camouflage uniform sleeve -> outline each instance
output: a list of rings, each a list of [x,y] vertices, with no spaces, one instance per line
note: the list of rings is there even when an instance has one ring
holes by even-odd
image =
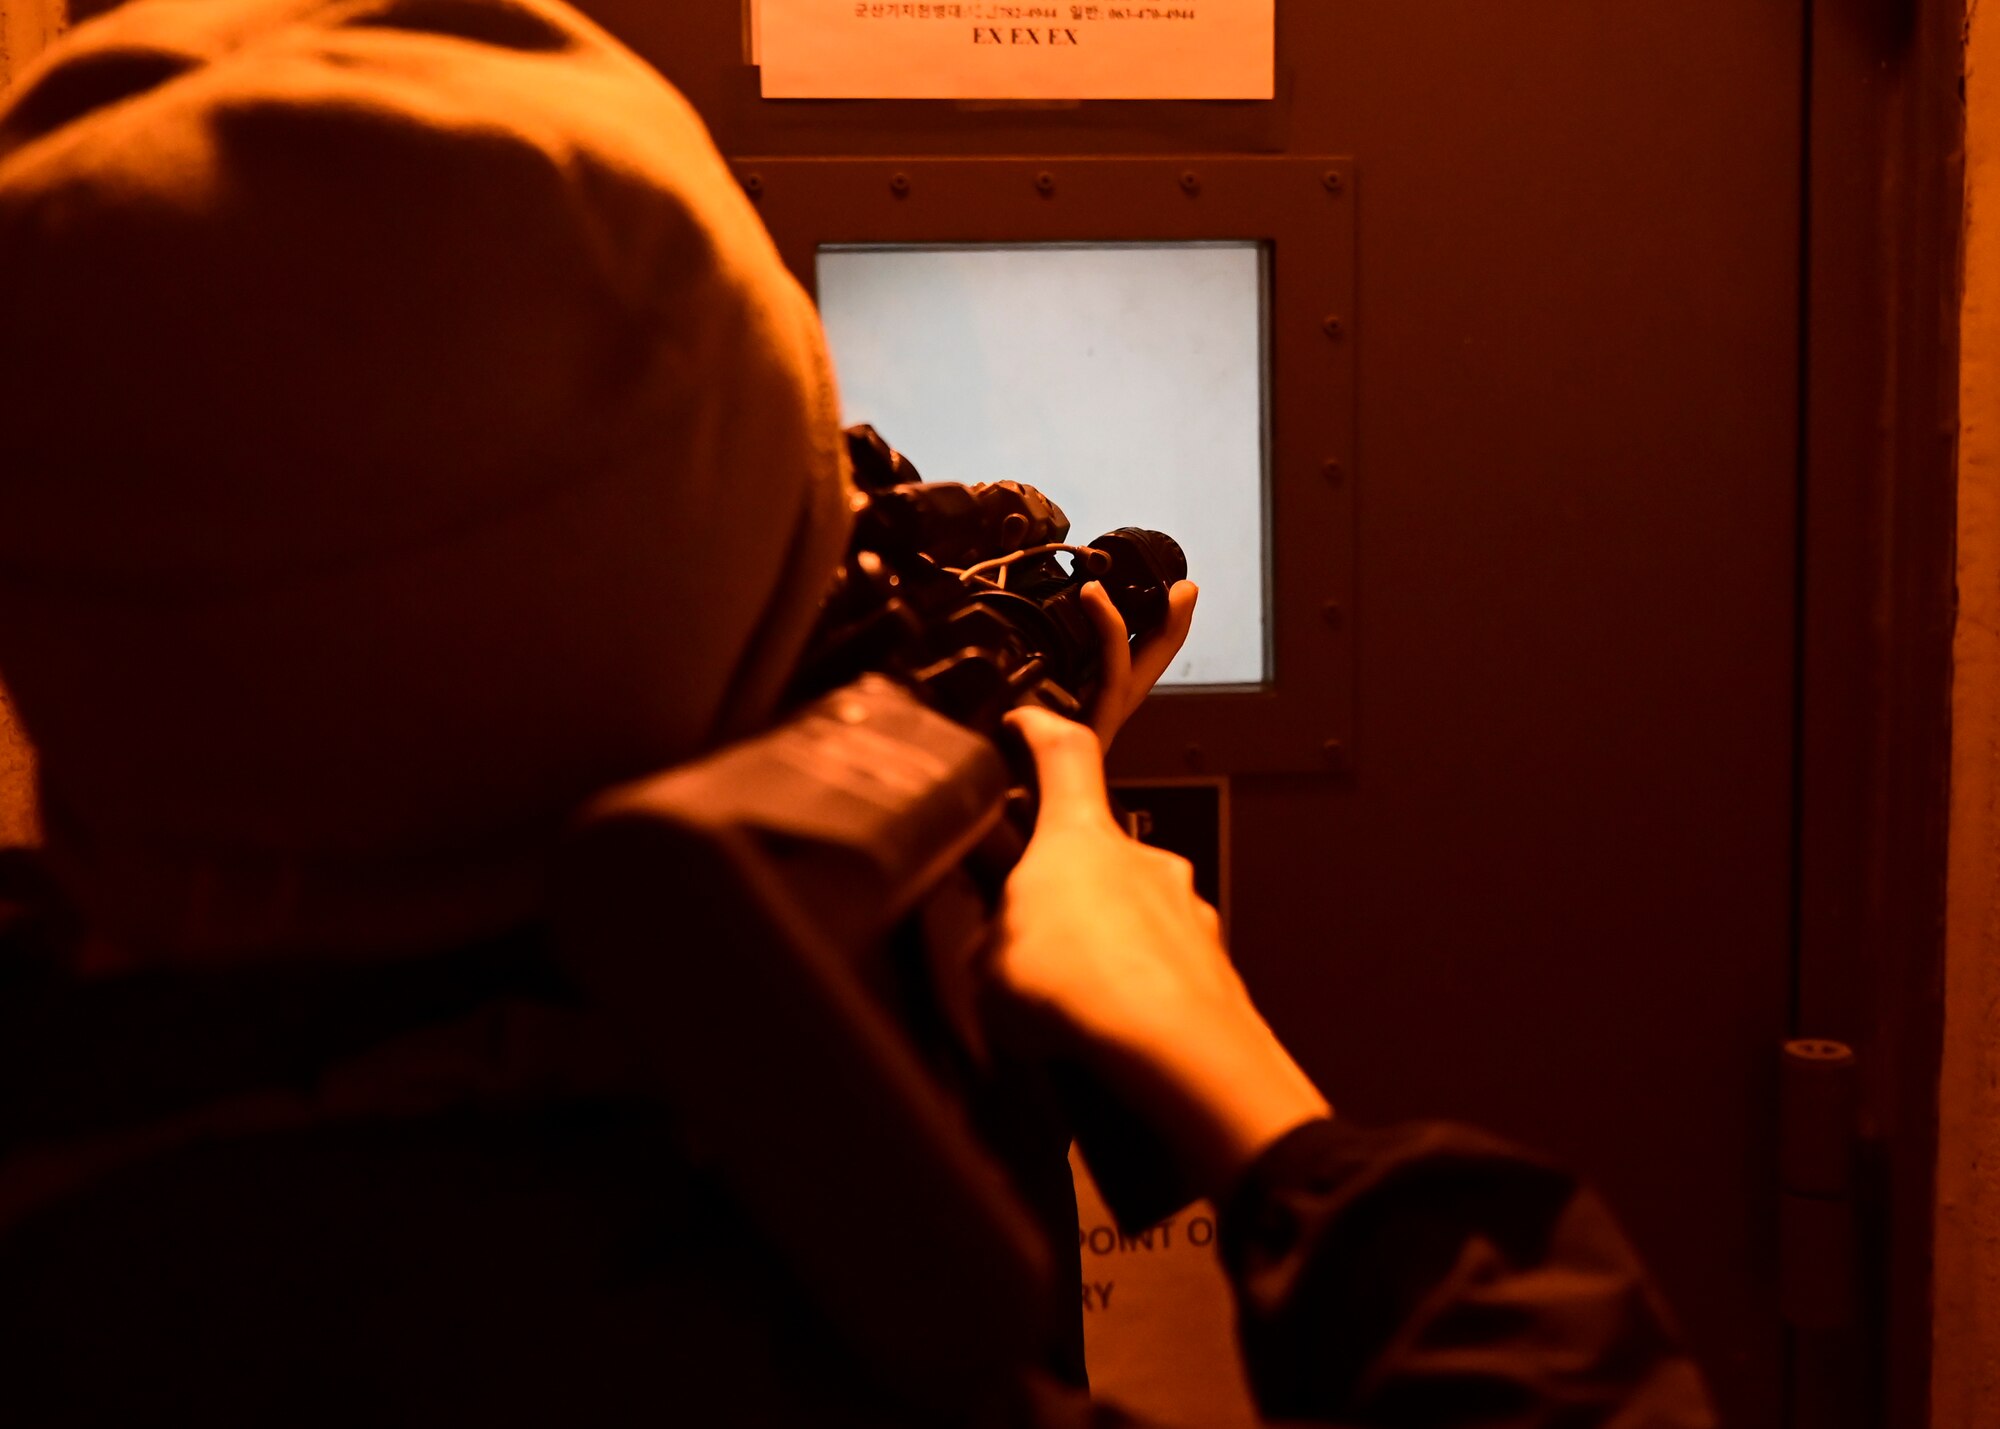
[[[1268,1149],[1228,1199],[1220,1244],[1238,1298],[1242,1347],[1260,1406],[1269,1417],[1383,1429],[1712,1429],[1717,1422],[1704,1383],[1631,1246],[1597,1195],[1566,1172],[1477,1131],[1441,1123],[1370,1130],[1323,1120],[1301,1127]]]

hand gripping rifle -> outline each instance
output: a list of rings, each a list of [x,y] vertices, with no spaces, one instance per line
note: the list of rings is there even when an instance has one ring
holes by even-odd
[[[581,818],[557,871],[557,935],[586,992],[639,1035],[696,1152],[715,1169],[861,1357],[902,1394],[930,1408],[959,1410],[1049,1350],[1054,1305],[1075,1319],[1075,1290],[1052,1282],[1050,1238],[1023,1209],[1017,1190],[1038,1139],[1067,1196],[1067,1119],[1122,1225],[1144,1227],[1187,1202],[1167,1157],[1087,1081],[1069,1072],[997,1068],[981,1050],[972,976],[1002,883],[1032,826],[1032,768],[1001,719],[1023,702],[1079,717],[1098,689],[1099,637],[1079,592],[1099,579],[1136,638],[1159,628],[1186,560],[1169,536],[1129,527],[1074,548],[1062,510],[1029,486],[927,483],[868,427],[847,433],[857,488],[852,544],[777,725],[765,733],[599,798]]]

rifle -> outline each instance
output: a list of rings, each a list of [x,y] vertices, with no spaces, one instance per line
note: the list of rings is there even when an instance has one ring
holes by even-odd
[[[711,1165],[876,1377],[925,1409],[960,1412],[1050,1352],[1058,1305],[1075,1321],[1074,1290],[1054,1282],[1049,1235],[1024,1208],[1016,1181],[1053,1154],[1067,1196],[1069,1124],[1122,1226],[1146,1227],[1190,1201],[1166,1153],[1093,1084],[1073,1072],[997,1064],[981,1037],[976,972],[1001,886],[1033,825],[1032,766],[1005,736],[1004,713],[1028,701],[1079,717],[1096,691],[1099,640],[1079,590],[1098,578],[1137,638],[1165,622],[1168,587],[1186,575],[1181,549],[1165,534],[1128,527],[1074,548],[1062,510],[1028,485],[928,483],[869,428],[847,433],[858,491],[851,545],[777,725],[764,733],[598,798],[582,815],[556,869],[557,942],[586,992],[639,1036],[696,1153]]]

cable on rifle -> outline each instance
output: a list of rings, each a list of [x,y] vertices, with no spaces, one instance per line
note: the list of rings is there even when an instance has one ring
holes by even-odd
[[[1069,553],[1085,564],[1092,574],[1100,574],[1110,568],[1111,556],[1099,548],[1061,543],[1051,543],[1014,552],[961,569],[947,569],[966,583],[981,581],[1004,590],[1008,568],[1017,562],[1054,553]],[[999,579],[991,579],[984,573],[998,569]]]

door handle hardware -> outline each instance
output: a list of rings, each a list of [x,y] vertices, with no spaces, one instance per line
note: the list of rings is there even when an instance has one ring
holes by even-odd
[[[1847,1044],[1824,1039],[1798,1039],[1783,1044],[1781,1065],[1780,1124],[1779,1290],[1781,1314],[1787,1323],[1799,1329],[1826,1330],[1855,1324],[1859,1308],[1859,1228],[1854,1187],[1858,1132],[1858,1063]]]

